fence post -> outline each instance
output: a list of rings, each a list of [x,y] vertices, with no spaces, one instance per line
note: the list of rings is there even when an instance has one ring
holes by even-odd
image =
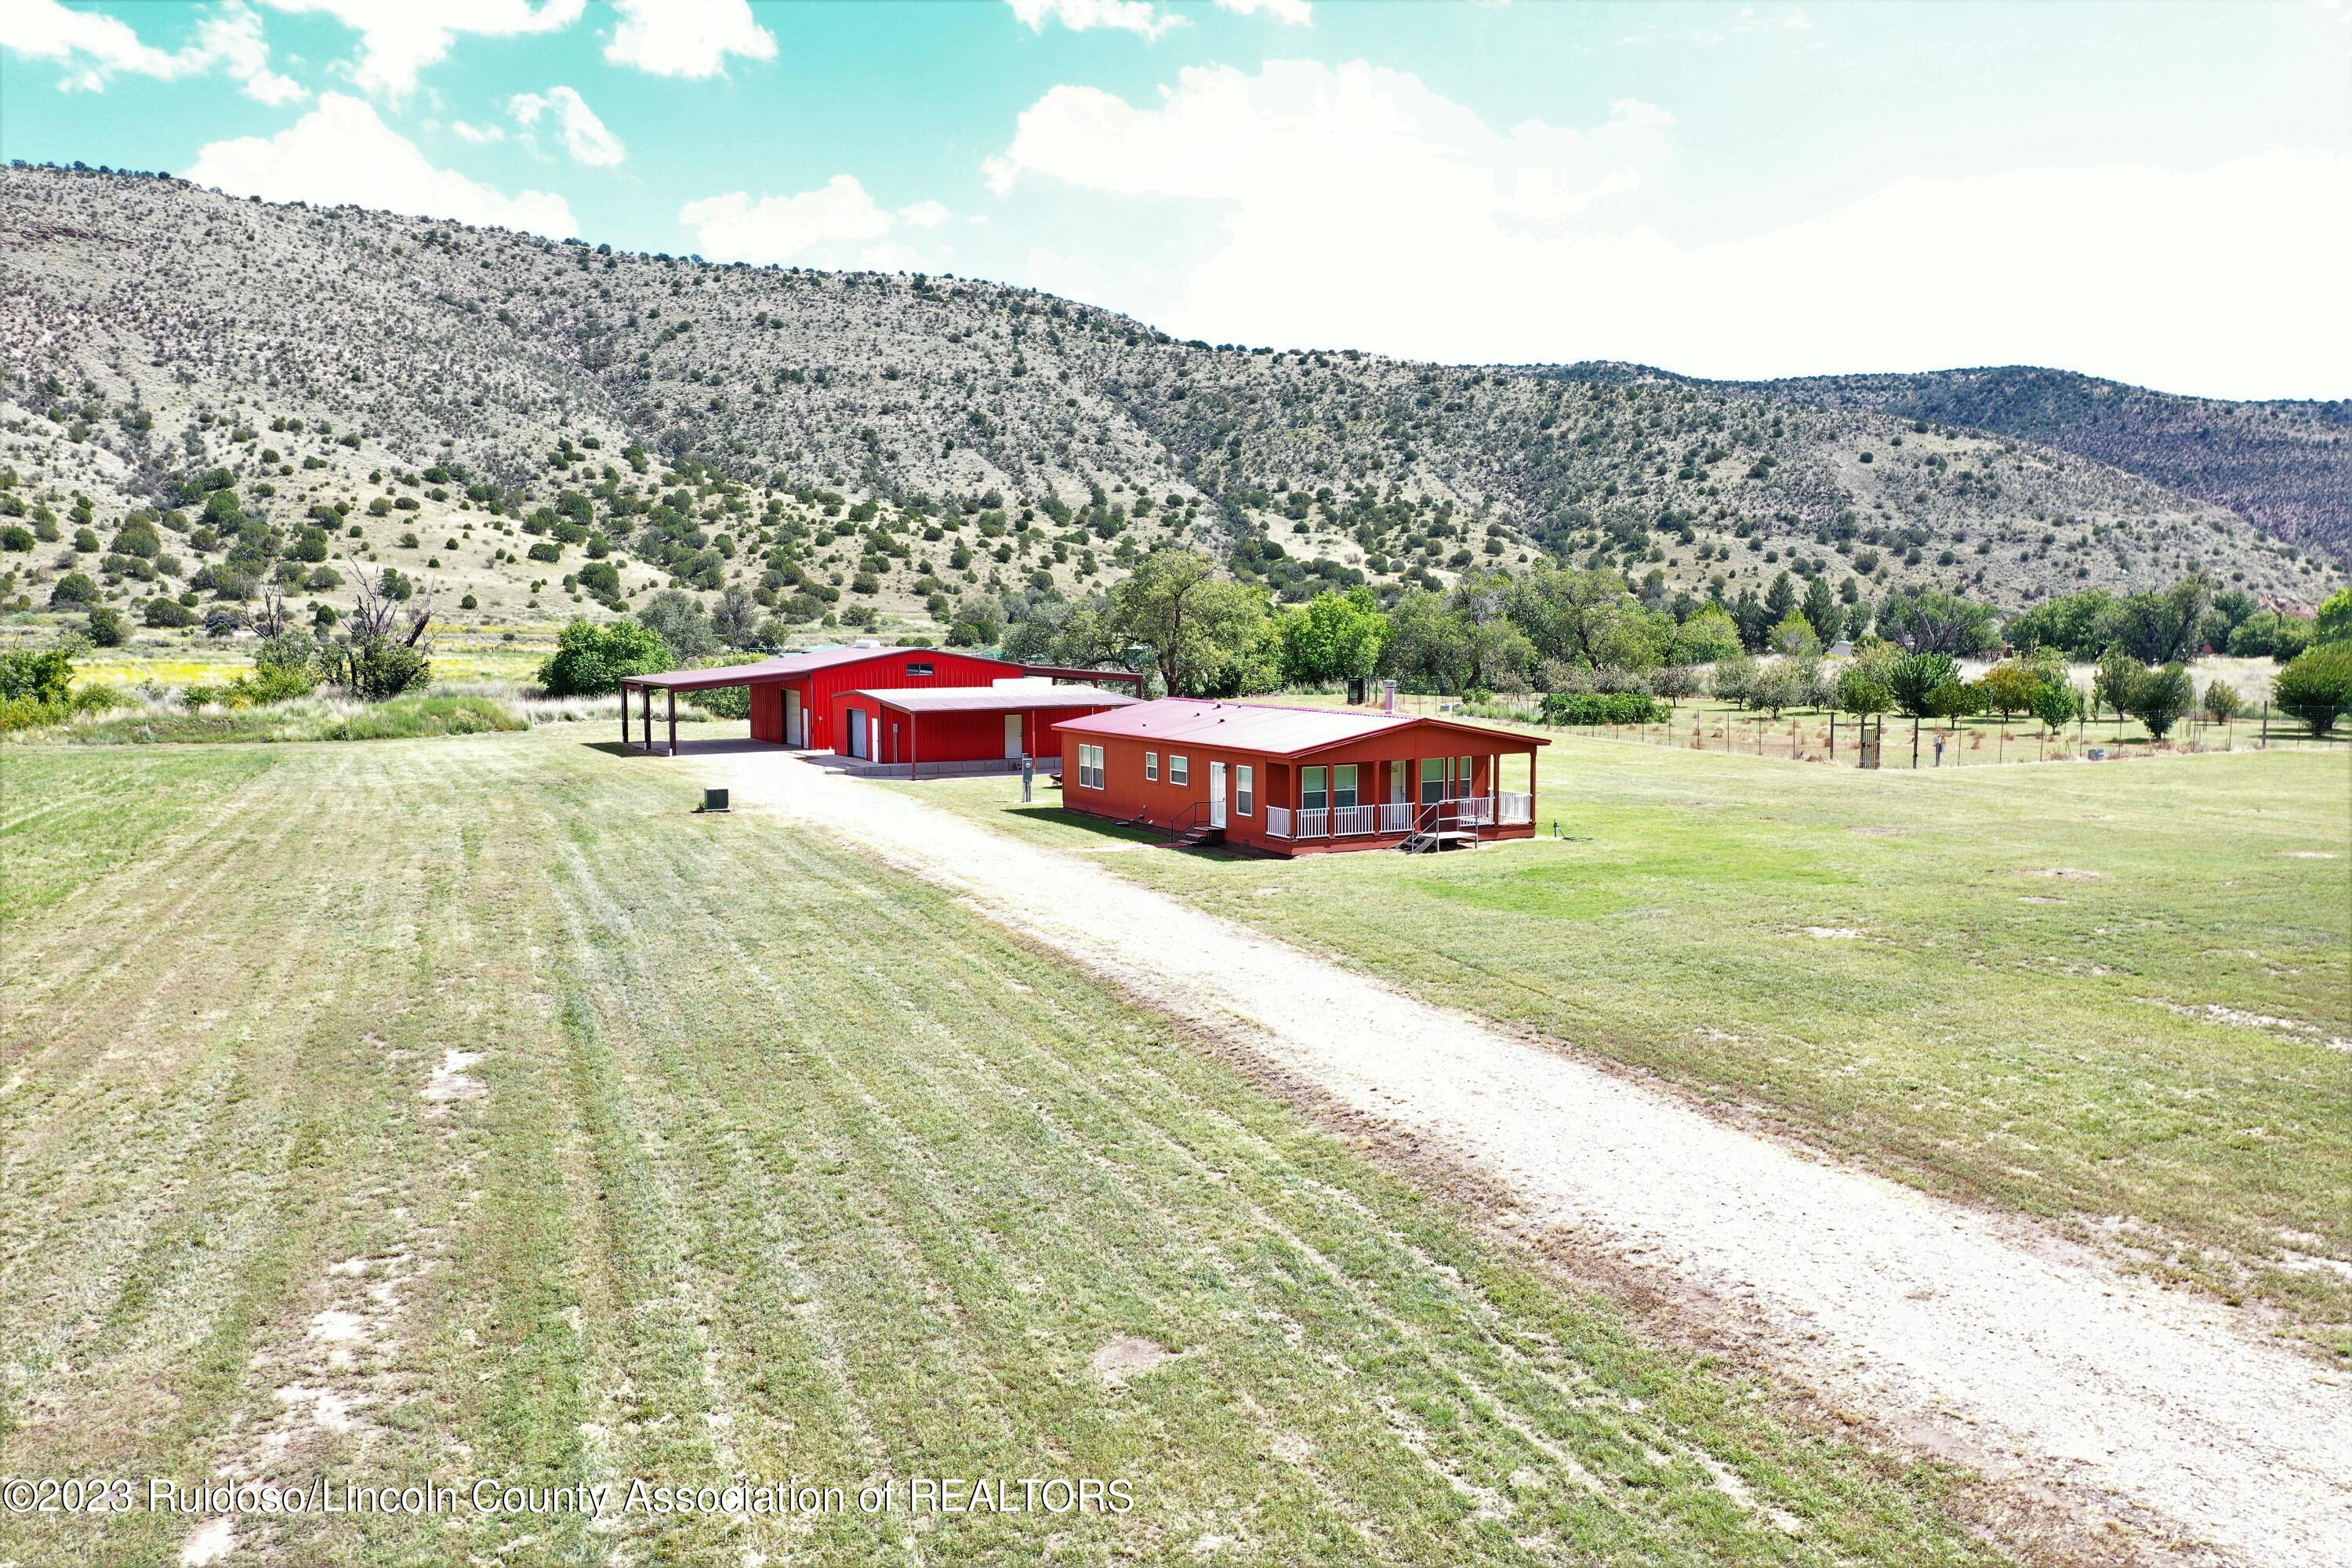
[[[1836,752],[1836,730],[1837,717],[1836,710],[1832,710],[1830,717],[1829,738],[1829,760],[1833,765]]]
[[[2268,730],[2270,716],[2270,703],[2267,700],[2263,706],[2261,736],[2261,745],[2266,749],[2268,743]]]

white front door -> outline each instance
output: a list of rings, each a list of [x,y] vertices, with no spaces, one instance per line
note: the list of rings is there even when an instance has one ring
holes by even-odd
[[[785,741],[788,745],[797,748],[805,747],[806,742],[803,728],[804,720],[801,692],[788,688],[785,692]]]
[[[1024,753],[1022,716],[1015,714],[1009,714],[1004,717],[1004,755],[1007,760],[1018,760]]]
[[[1209,771],[1210,807],[1209,822],[1211,826],[1222,828],[1227,825],[1227,800],[1226,764],[1221,761],[1212,761]]]

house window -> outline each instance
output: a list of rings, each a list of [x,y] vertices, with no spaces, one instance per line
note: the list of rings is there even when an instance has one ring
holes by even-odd
[[[1430,758],[1421,760],[1421,802],[1424,805],[1435,804],[1445,799],[1447,760],[1443,758]]]
[[[1183,755],[1171,754],[1168,760],[1169,783],[1177,785],[1187,785],[1189,782],[1189,759]]]
[[[1144,771],[1147,781],[1157,782],[1159,778],[1159,756],[1157,752],[1147,751],[1144,754]]]
[[[1254,769],[1250,764],[1237,765],[1235,775],[1236,810],[1238,815],[1246,816],[1254,815],[1255,794],[1254,789]]]
[[[906,666],[905,672],[906,676],[910,678],[933,676],[935,672],[935,666],[933,662],[910,662]]]
[[[1460,765],[1455,794],[1459,797],[1469,797],[1474,795],[1474,757],[1465,755],[1459,759]]]
[[[1301,773],[1302,784],[1301,808],[1307,811],[1318,811],[1326,808],[1329,803],[1326,787],[1327,769],[1321,766],[1303,767]]]
[[[1358,766],[1354,764],[1343,764],[1333,767],[1332,774],[1333,806],[1339,808],[1351,808],[1358,805]]]
[[[1103,747],[1082,743],[1079,748],[1079,784],[1084,788],[1101,789],[1105,787],[1105,755]]]

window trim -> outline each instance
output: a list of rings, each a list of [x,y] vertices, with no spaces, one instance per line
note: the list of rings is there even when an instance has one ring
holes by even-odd
[[[1234,771],[1236,804],[1236,816],[1250,816],[1254,815],[1255,795],[1254,767],[1250,764],[1236,764]]]
[[[1168,783],[1173,785],[1189,786],[1189,755],[1171,753],[1168,759]]]
[[[904,675],[908,678],[936,677],[936,661],[909,661],[905,667]]]
[[[1159,754],[1156,751],[1145,751],[1144,755],[1144,775],[1147,782],[1158,782],[1160,777]]]
[[[1300,810],[1315,811],[1327,809],[1329,804],[1329,771],[1325,765],[1303,765],[1300,770]]]
[[[1330,781],[1331,803],[1334,809],[1351,809],[1360,803],[1360,764],[1336,764],[1332,766]],[[1343,790],[1339,775],[1344,773],[1349,776]]]
[[[1078,785],[1083,788],[1100,790],[1106,787],[1105,749],[1099,745],[1081,742],[1078,749]]]

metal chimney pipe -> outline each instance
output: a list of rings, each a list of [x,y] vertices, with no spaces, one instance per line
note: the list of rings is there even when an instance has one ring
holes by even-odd
[[[1396,710],[1397,681],[1394,678],[1384,679],[1384,713],[1394,714]]]

